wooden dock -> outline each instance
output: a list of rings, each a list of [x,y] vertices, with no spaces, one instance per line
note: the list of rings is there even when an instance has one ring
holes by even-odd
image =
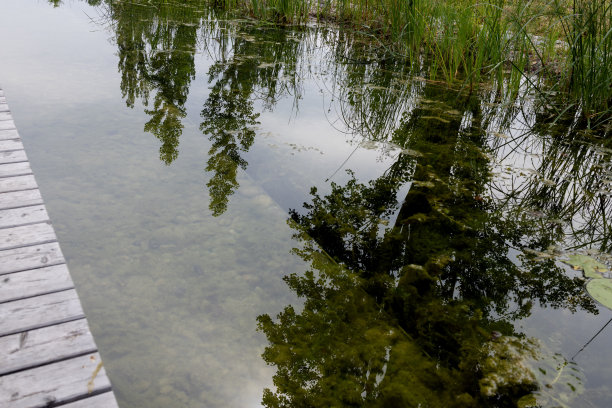
[[[24,408],[61,406],[67,408],[117,408],[116,401],[82,308],[52,226],[2,89],[0,89],[0,408]]]

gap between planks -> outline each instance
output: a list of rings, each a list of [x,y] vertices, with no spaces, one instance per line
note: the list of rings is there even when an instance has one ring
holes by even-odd
[[[69,408],[119,408],[102,364],[96,346],[51,223],[14,121],[3,93],[0,88],[0,407],[37,408],[60,405]]]

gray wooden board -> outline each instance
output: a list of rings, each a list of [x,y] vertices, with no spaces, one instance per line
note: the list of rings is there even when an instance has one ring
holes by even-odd
[[[5,228],[39,222],[49,220],[48,214],[44,205],[36,205],[27,207],[10,209],[0,210],[0,228]]]
[[[0,177],[9,177],[21,175],[32,174],[32,171],[29,162],[17,162],[19,163],[0,164]]]
[[[8,130],[13,129],[17,129],[13,120],[3,120],[1,121],[0,122],[0,129]]]
[[[8,335],[74,320],[85,317],[77,294],[74,289],[48,294],[0,304],[0,336]]]
[[[15,150],[13,151],[0,152],[0,164],[4,164],[20,162],[24,162],[28,160],[26,154],[24,150]]]
[[[74,288],[74,286],[67,267],[65,264],[58,265],[2,275],[0,278],[0,303],[2,303],[46,294]],[[0,369],[2,365],[2,359],[0,359]]]
[[[0,339],[0,376],[11,372],[15,372],[90,353],[96,352],[97,348],[85,319],[79,320],[2,337]]]
[[[0,130],[0,140],[13,139],[17,139],[20,137],[17,130],[15,129],[11,129],[13,130]]]
[[[31,408],[62,404],[68,408],[119,408],[103,367],[77,295],[35,180],[23,146],[2,90],[0,88],[0,407]]]
[[[4,229],[0,229],[0,250],[10,249],[20,247],[56,241],[56,236],[52,226],[49,221],[41,223]]]
[[[0,377],[0,406],[14,408],[39,408],[74,400],[88,396],[91,392],[100,393],[111,388],[103,366],[96,375],[96,370],[101,360],[98,353],[91,354],[39,367],[34,369]]]
[[[0,178],[0,193],[11,192],[26,190],[32,190],[38,188],[37,184],[33,175],[26,175],[24,176],[20,176],[4,178]]]
[[[119,408],[115,398],[113,392],[106,392],[106,393],[98,395],[82,400],[62,406],[64,408]]]
[[[23,145],[20,139],[10,139],[8,140],[0,140],[0,151],[20,150],[24,149]]]
[[[0,193],[0,210],[43,204],[43,201],[39,190],[28,190],[13,192],[4,193]]]
[[[65,260],[57,242],[30,246],[0,251],[0,275],[42,267],[50,266],[58,264],[65,263]]]

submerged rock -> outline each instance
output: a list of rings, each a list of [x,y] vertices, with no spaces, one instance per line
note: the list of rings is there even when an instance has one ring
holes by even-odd
[[[486,397],[492,397],[503,394],[521,396],[538,388],[536,377],[527,364],[528,360],[536,359],[536,346],[530,341],[511,336],[502,336],[483,345],[487,356],[482,365],[483,378],[479,382],[481,394]]]

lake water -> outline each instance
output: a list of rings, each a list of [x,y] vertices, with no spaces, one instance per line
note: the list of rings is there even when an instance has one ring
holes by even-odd
[[[540,406],[607,407],[612,397],[608,380],[612,375],[610,312],[586,294],[581,273],[562,261],[580,253],[610,266],[610,198],[612,194],[612,152],[603,140],[570,121],[555,121],[538,98],[501,102],[486,85],[476,95],[426,79],[425,63],[390,58],[370,39],[329,26],[277,27],[213,12],[198,1],[179,3],[148,1],[65,1],[57,7],[45,1],[0,0],[0,78],[121,407],[250,407],[265,406],[494,406]]]

